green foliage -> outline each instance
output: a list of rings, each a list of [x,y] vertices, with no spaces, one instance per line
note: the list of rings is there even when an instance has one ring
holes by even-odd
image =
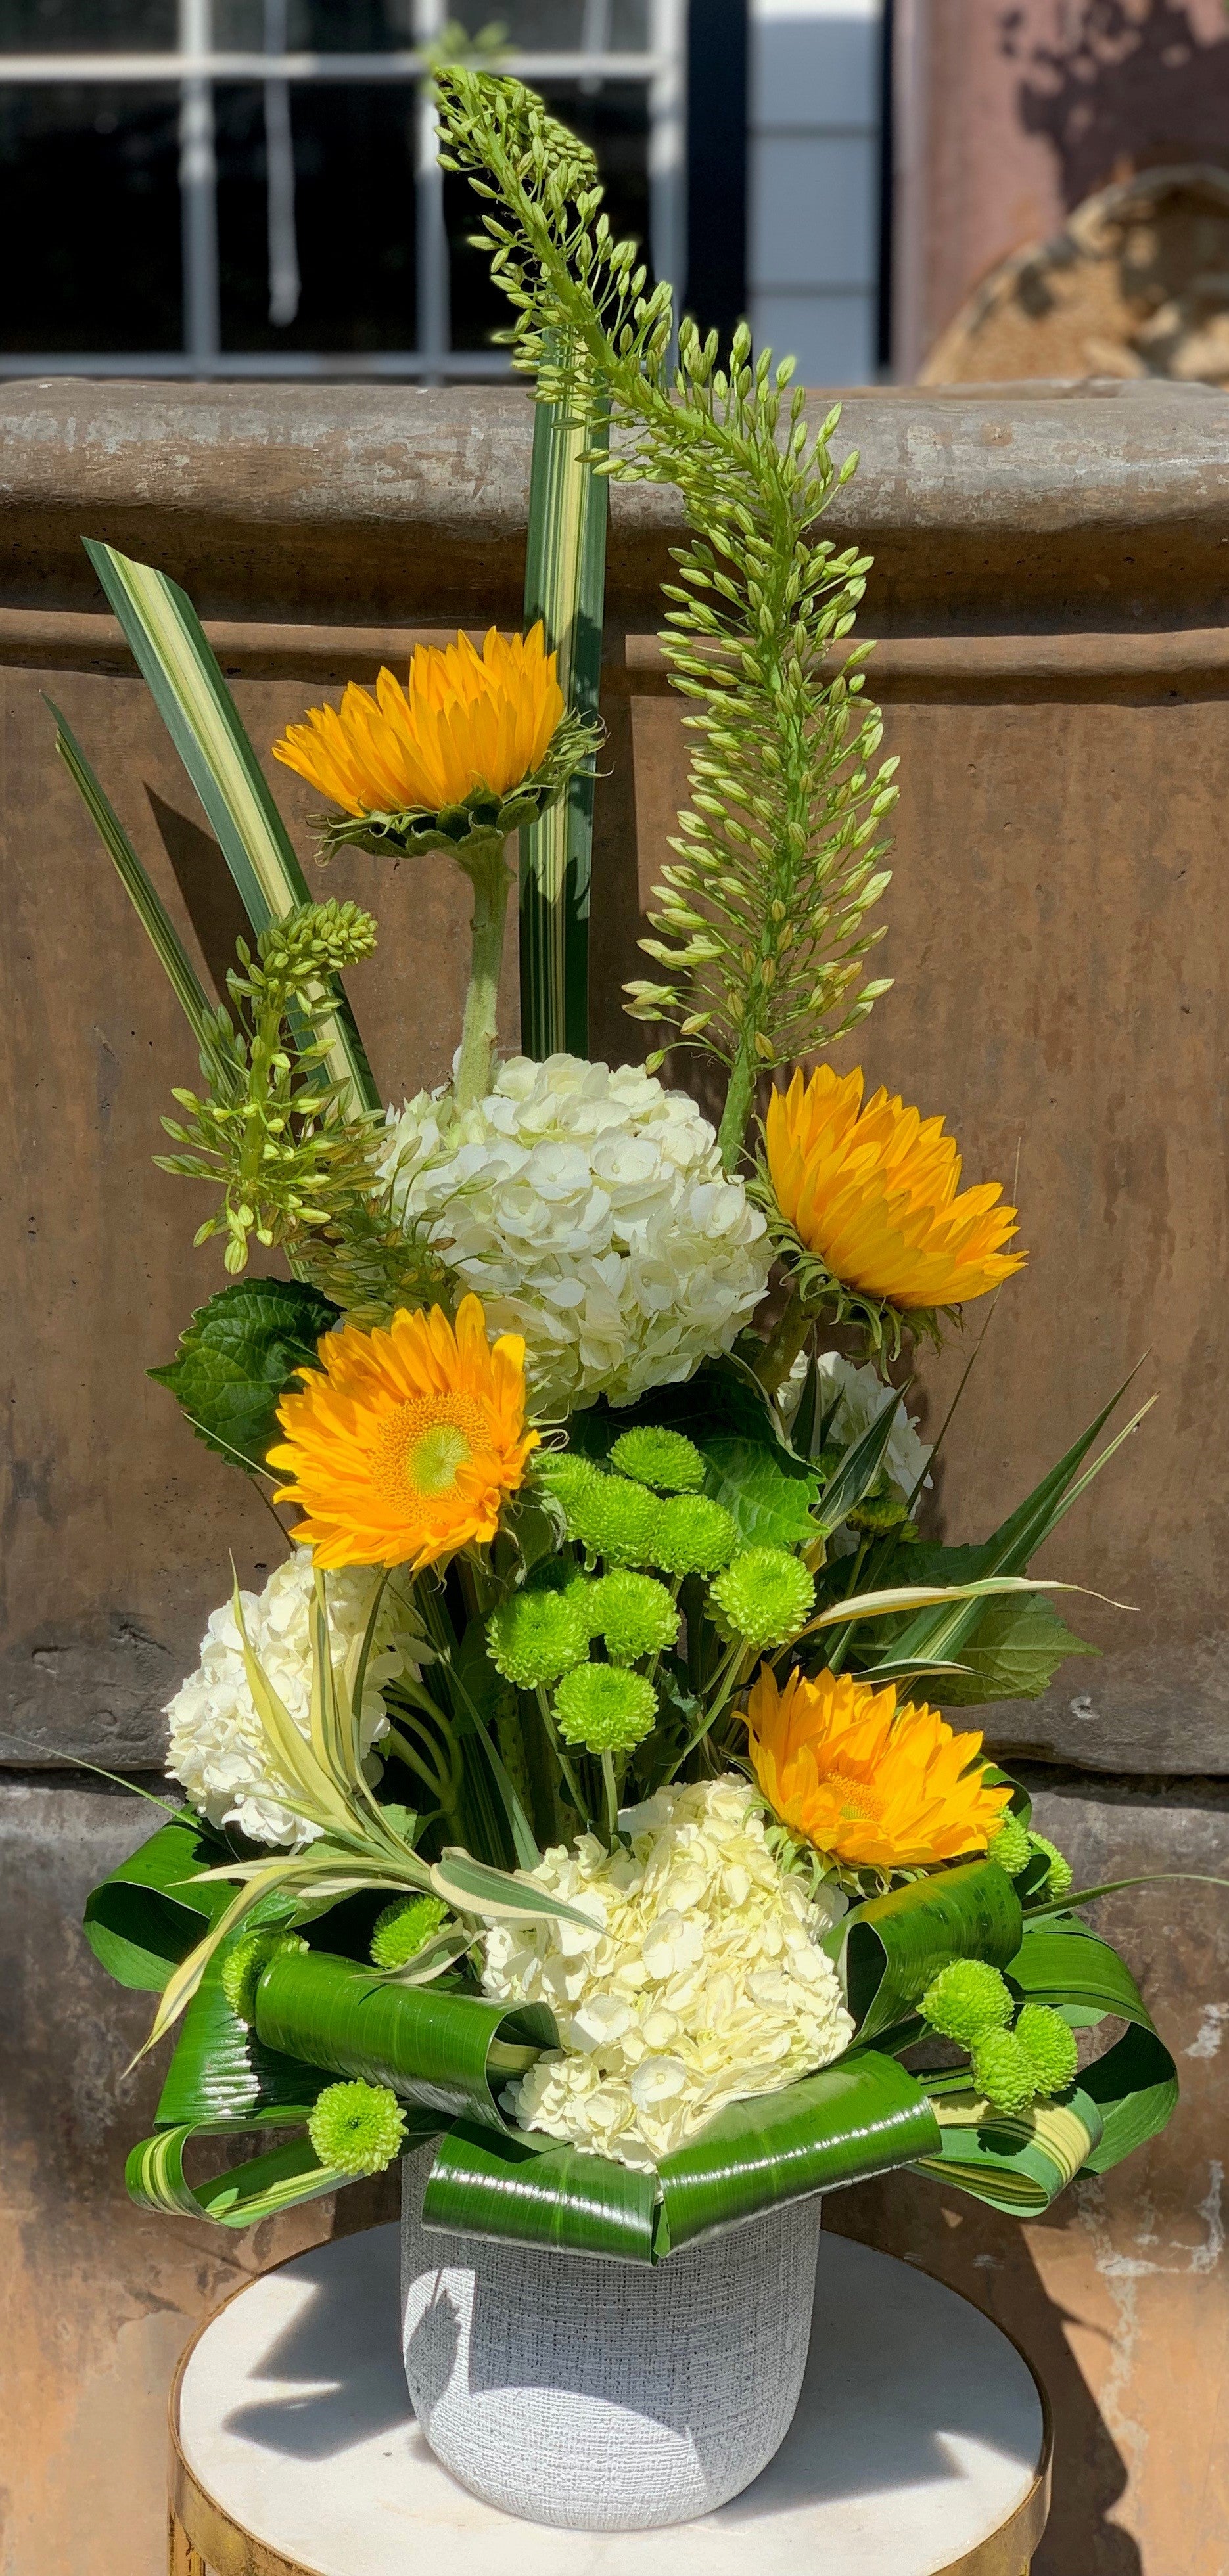
[[[256,1471],[279,1436],[276,1405],[301,1370],[317,1366],[317,1343],[340,1317],[337,1305],[305,1283],[268,1278],[233,1283],[196,1312],[181,1338],[175,1361],[148,1373],[172,1391],[197,1435],[208,1447]]]
[[[883,889],[881,823],[895,796],[891,762],[875,766],[882,731],[877,713],[860,705],[866,645],[841,653],[863,592],[869,558],[815,535],[816,521],[857,463],[853,454],[837,469],[829,452],[839,410],[811,437],[800,392],[785,402],[792,365],[752,358],[749,332],[736,333],[727,373],[718,368],[716,334],[706,340],[684,319],[672,365],[673,314],[668,283],[648,294],[634,244],[612,239],[592,157],[522,84],[458,69],[441,77],[442,159],[494,207],[482,225],[494,277],[513,305],[512,362],[535,379],[538,400],[568,407],[587,427],[609,418],[626,435],[598,470],[677,485],[692,535],[677,557],[664,640],[674,683],[692,706],[692,802],[660,889],[649,950],[666,978],[628,987],[634,1015],[668,1022],[731,1068],[721,1145],[728,1169],[738,1160],[757,1074],[852,1027],[886,985],[863,980],[863,961],[876,936],[866,918]]]
[[[215,1884],[202,1884],[197,1874],[227,1858],[226,1842],[187,1808],[170,1819],[89,1894],[84,1913],[85,1936],[101,1964],[123,1987],[160,1994],[174,1968],[196,1947],[212,1918],[225,1910],[229,1891]]]
[[[297,1936],[274,1928],[253,1927],[239,1933],[220,1958],[218,1964],[222,1991],[228,2006],[238,2020],[250,2028],[255,2018],[255,1997],[260,1978],[270,1960],[286,1942],[300,1949],[307,1947]]]
[[[861,2038],[875,2037],[912,2015],[941,1968],[954,1958],[980,1959],[1005,1969],[1018,1949],[1022,1925],[1020,1902],[1010,1881],[995,1864],[979,1860],[911,1881],[861,1905],[847,1919],[841,1933],[847,1996]]]
[[[1059,1668],[1069,1657],[1098,1655],[1100,1650],[1074,1634],[1041,1595],[992,1602],[983,1614],[971,1639],[961,1646],[959,1659],[968,1671],[944,1683],[938,1695],[944,1706],[962,1707],[997,1701],[1038,1698],[1049,1686]]]

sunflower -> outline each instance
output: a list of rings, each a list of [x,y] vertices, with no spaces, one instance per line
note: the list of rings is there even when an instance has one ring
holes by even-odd
[[[519,1487],[538,1434],[525,1429],[524,1342],[511,1334],[489,1344],[482,1304],[469,1294],[459,1308],[455,1327],[443,1309],[396,1313],[388,1330],[347,1327],[320,1339],[320,1370],[303,1371],[303,1388],[284,1397],[277,1410],[286,1439],[268,1458],[287,1478],[275,1497],[298,1505],[306,1515],[293,1534],[310,1545],[319,1567],[410,1564],[416,1571],[472,1543],[492,1540],[504,1498]]]
[[[961,1159],[941,1117],[926,1119],[881,1088],[864,1106],[861,1070],[842,1078],[823,1066],[807,1082],[798,1071],[786,1091],[773,1092],[764,1123],[768,1168],[778,1208],[804,1248],[842,1285],[908,1312],[954,1306],[987,1292],[1023,1265],[1025,1255],[1003,1249],[1015,1231],[1016,1209],[1001,1204],[1001,1186],[992,1182],[959,1193]]]
[[[983,1852],[997,1830],[1010,1795],[1009,1787],[986,1784],[979,1732],[959,1735],[929,1706],[898,1705],[894,1686],[875,1688],[851,1676],[822,1672],[811,1681],[794,1672],[781,1692],[770,1664],[763,1665],[750,1694],[746,1715],[751,1763],[761,1789],[779,1819],[822,1852],[852,1867],[891,1869],[928,1864]]]
[[[380,670],[374,695],[350,682],[339,707],[317,707],[273,746],[274,756],[356,818],[372,813],[427,812],[462,805],[479,789],[499,799],[540,768],[565,710],[553,653],[547,654],[541,620],[523,637],[487,632],[481,654],[463,632],[448,648],[415,647],[405,690],[387,667]]]

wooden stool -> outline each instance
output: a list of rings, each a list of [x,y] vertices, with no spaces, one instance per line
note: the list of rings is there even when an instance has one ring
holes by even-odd
[[[661,2531],[583,2537],[506,2517],[473,2498],[435,2460],[410,2414],[398,2343],[398,2231],[386,2226],[301,2255],[244,2287],[197,2333],[180,2366],[171,2400],[170,2576],[414,2576],[422,2568],[459,2576],[568,2576],[580,2563],[590,2576],[736,2576],[936,2576],[1026,2576],[1048,2509],[1050,2426],[1045,2396],[1015,2346],[976,2308],[907,2265],[831,2234],[821,2238],[811,2354],[798,2414],[780,2452],[750,2490],[704,2520]]]

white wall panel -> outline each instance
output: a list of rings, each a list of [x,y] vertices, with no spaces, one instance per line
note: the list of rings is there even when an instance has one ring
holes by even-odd
[[[756,344],[796,353],[802,381],[823,383],[867,381],[876,375],[879,181],[880,0],[751,0],[748,168],[748,302]]]

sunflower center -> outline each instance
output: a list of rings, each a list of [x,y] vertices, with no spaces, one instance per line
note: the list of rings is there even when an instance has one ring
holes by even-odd
[[[371,1459],[372,1483],[386,1500],[403,1508],[417,1509],[454,1492],[458,1470],[479,1450],[489,1445],[488,1427],[482,1407],[472,1399],[458,1395],[430,1395],[403,1401],[382,1425]]]
[[[831,1793],[840,1799],[840,1820],[878,1825],[882,1821],[884,1800],[872,1785],[863,1780],[856,1780],[836,1769],[825,1773],[825,1785]]]

